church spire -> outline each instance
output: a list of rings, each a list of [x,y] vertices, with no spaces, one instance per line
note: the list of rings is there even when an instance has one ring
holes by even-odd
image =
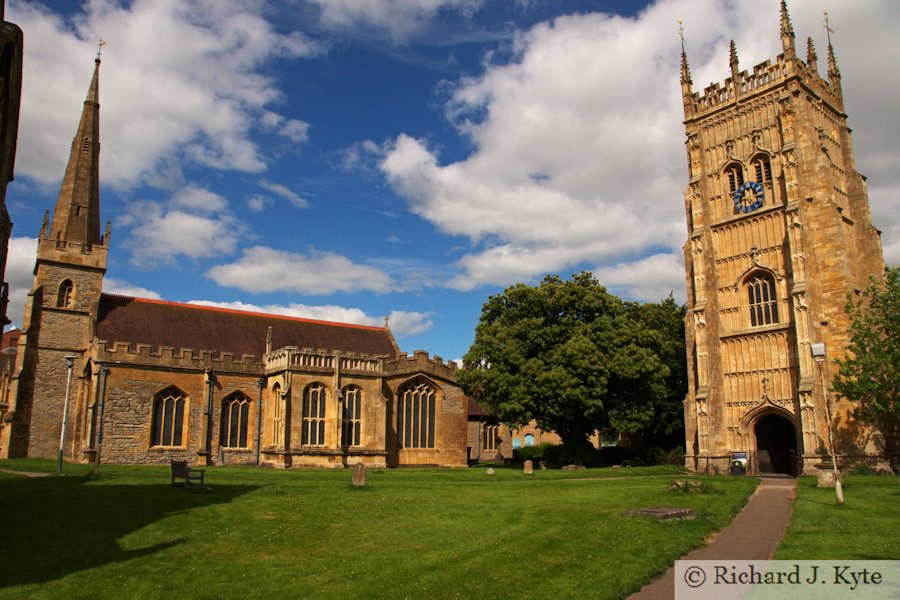
[[[807,64],[813,71],[817,71],[817,54],[815,48],[814,43],[811,37],[807,37]]]
[[[840,79],[840,72],[836,60],[831,40],[831,34],[833,31],[830,27],[828,8],[824,9],[824,16],[825,26],[828,44],[828,74],[829,80],[833,82]]]
[[[692,81],[685,48],[684,30],[683,23],[683,19],[679,18],[678,21],[679,28],[678,29],[681,42],[681,82],[683,89],[686,93],[690,93]],[[685,84],[687,87],[685,90]]]
[[[69,159],[54,212],[49,237],[58,242],[77,244],[87,247],[103,243],[100,232],[99,195],[99,80],[100,54],[98,50],[93,75],[85,101],[81,119],[75,136],[73,140]]]
[[[785,60],[792,60],[796,59],[796,54],[794,42],[795,37],[788,10],[786,0],[781,0],[781,36],[783,47]]]

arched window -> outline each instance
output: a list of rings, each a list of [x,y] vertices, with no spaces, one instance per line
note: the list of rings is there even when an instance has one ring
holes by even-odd
[[[533,434],[526,434],[525,437],[525,446],[533,446],[534,444],[534,438]]]
[[[323,446],[325,442],[325,424],[326,390],[324,385],[316,383],[308,385],[304,392],[302,412],[302,430],[301,443],[305,446]]]
[[[349,386],[343,389],[342,412],[342,423],[341,446],[361,446],[362,404],[362,390],[355,386]]]
[[[744,182],[743,170],[740,164],[734,163],[725,168],[724,172],[728,182],[729,190],[729,194],[733,195]]]
[[[767,155],[760,155],[753,159],[753,166],[756,178],[756,182],[761,183],[759,184],[771,183],[772,177],[771,163]]]
[[[271,404],[273,408],[272,427],[272,445],[276,447],[282,445],[283,441],[284,421],[284,400],[282,396],[280,384],[277,383],[273,385],[271,397],[272,399]]]
[[[153,402],[153,411],[151,429],[151,445],[156,446],[183,446],[183,435],[185,400],[184,394],[173,385],[154,395]]]
[[[434,448],[436,407],[436,394],[434,389],[429,385],[423,382],[407,384],[398,392],[397,417],[398,447],[403,448]]]
[[[250,399],[238,391],[224,398],[222,402],[220,437],[220,446],[230,448],[247,448]]]
[[[753,327],[771,324],[778,322],[777,305],[774,279],[769,273],[759,272],[753,274],[747,279],[746,286],[748,297],[748,304],[750,312],[750,323]]]
[[[518,438],[513,438],[512,441],[512,447],[513,449],[517,449],[521,447],[521,440]]]
[[[70,279],[66,279],[59,285],[57,304],[58,307],[63,307],[70,308],[74,306],[74,285]]]
[[[485,424],[483,427],[483,450],[495,450],[499,449],[501,443],[500,432],[500,425],[491,425]]]

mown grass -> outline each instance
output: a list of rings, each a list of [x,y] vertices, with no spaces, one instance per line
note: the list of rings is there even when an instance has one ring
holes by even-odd
[[[66,464],[64,477],[0,477],[5,526],[0,546],[0,598],[287,598],[549,598],[568,597],[621,598],[636,590],[733,518],[757,484],[752,478],[690,477],[710,482],[712,490],[699,494],[667,493],[666,486],[678,471],[671,468],[540,471],[526,477],[517,469],[498,468],[491,477],[481,468],[454,470],[408,469],[369,471],[367,486],[352,488],[348,471],[276,471],[247,468],[211,468],[206,475],[212,489],[206,492],[171,488],[168,467],[104,465],[100,481],[87,480],[88,467]],[[622,514],[629,509],[659,505],[695,508],[698,518],[690,521],[660,522]],[[0,461],[0,468],[51,471],[55,465],[47,461]]]
[[[817,480],[813,477],[800,478],[797,483],[797,493],[792,520],[784,539],[777,549],[775,558],[796,560],[811,559],[827,560],[870,559],[900,559],[900,483],[895,475],[871,475],[846,477],[843,481],[845,503],[840,506],[836,505],[834,488],[816,488]]]

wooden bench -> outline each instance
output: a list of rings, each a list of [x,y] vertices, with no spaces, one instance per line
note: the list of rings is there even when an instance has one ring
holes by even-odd
[[[187,488],[196,486],[198,482],[201,489],[205,489],[205,470],[197,469],[192,469],[188,467],[187,461],[181,461],[171,460],[171,469],[172,485]],[[175,479],[181,479],[184,483],[177,483]]]

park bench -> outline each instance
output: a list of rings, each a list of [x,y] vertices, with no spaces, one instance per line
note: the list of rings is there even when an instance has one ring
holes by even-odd
[[[201,489],[205,489],[205,470],[197,469],[192,469],[188,467],[187,461],[181,461],[171,460],[171,474],[173,486],[181,486],[185,488],[196,486],[198,482]],[[184,483],[177,483],[175,479],[181,479]]]

